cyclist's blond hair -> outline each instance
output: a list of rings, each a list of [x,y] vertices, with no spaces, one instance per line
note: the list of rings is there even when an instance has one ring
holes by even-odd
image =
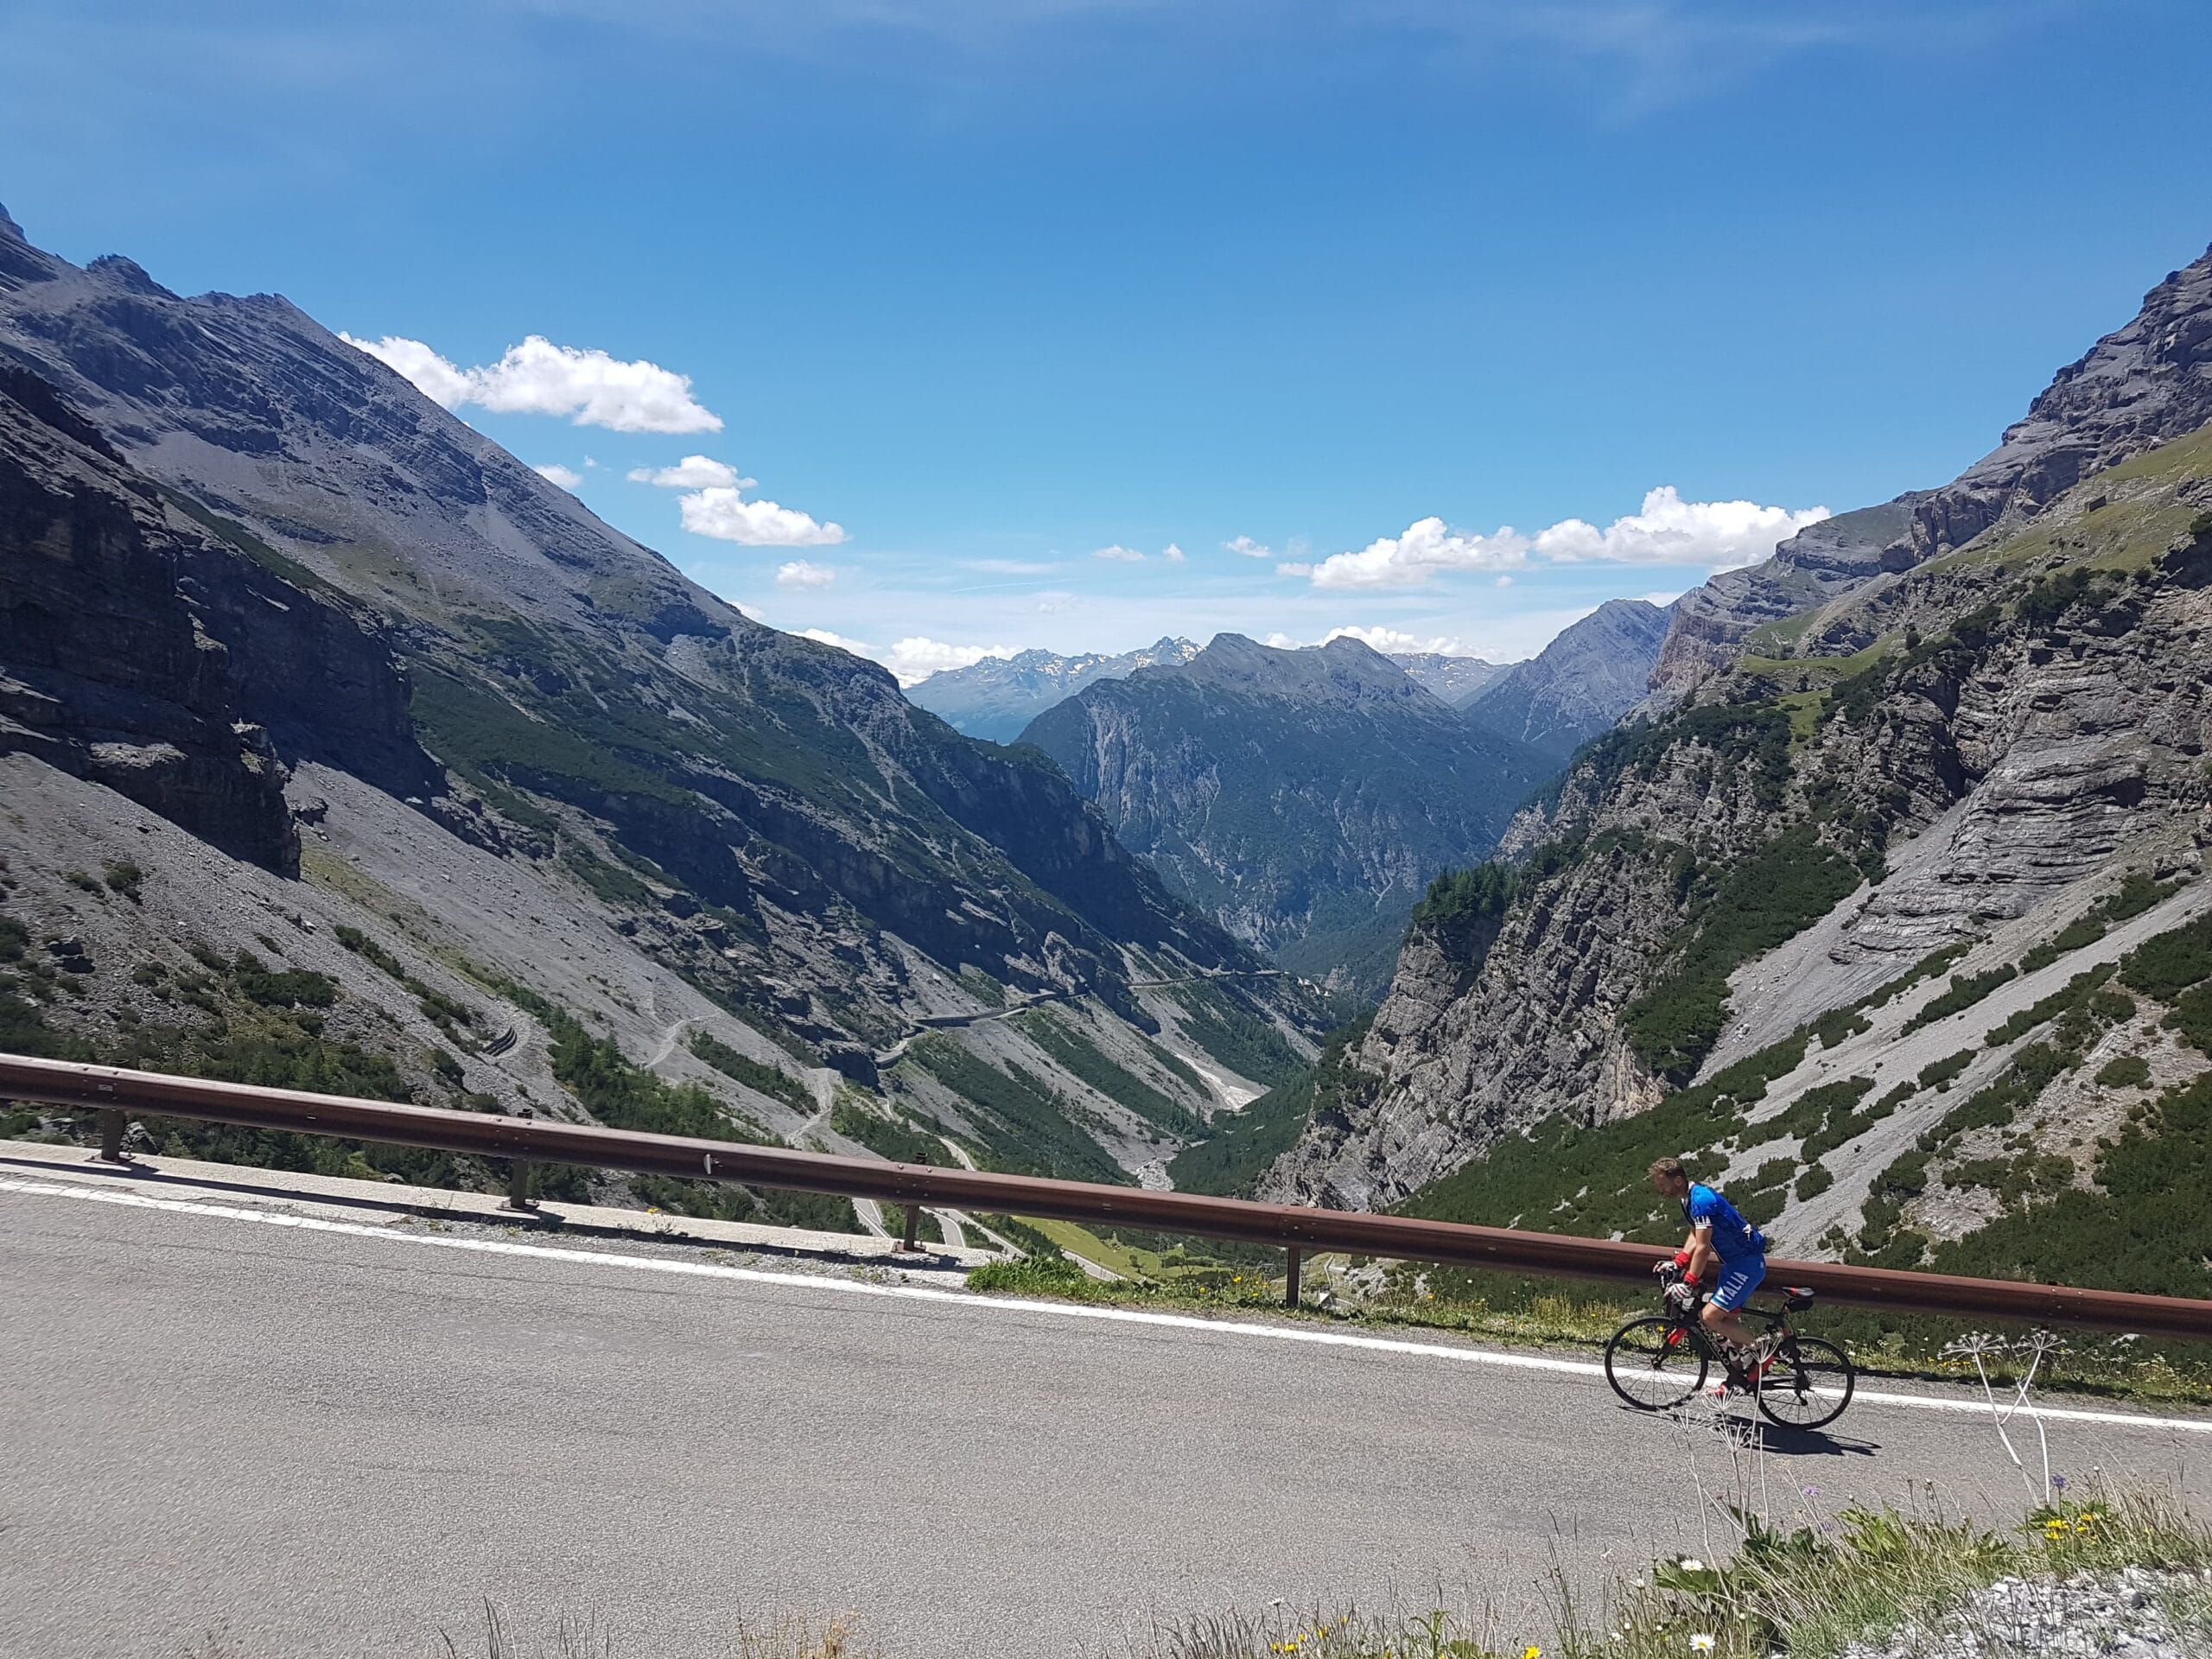
[[[1649,1168],[1649,1174],[1669,1180],[1686,1177],[1687,1173],[1681,1160],[1675,1157],[1664,1157],[1653,1160]]]

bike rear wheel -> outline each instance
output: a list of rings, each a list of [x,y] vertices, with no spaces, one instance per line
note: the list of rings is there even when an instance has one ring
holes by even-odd
[[[1695,1395],[1706,1380],[1709,1358],[1687,1325],[1662,1317],[1649,1316],[1630,1321],[1611,1338],[1605,1351],[1605,1371],[1613,1391],[1628,1404],[1640,1410],[1658,1411],[1678,1406]]]
[[[1778,1426],[1805,1430],[1818,1428],[1835,1420],[1850,1403],[1855,1386],[1855,1367],[1840,1348],[1822,1339],[1792,1336],[1777,1350],[1759,1382],[1757,1395],[1759,1410]]]

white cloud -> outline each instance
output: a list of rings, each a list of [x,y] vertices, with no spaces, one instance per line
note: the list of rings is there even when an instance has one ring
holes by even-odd
[[[902,687],[910,687],[938,672],[969,666],[988,658],[1007,658],[1016,654],[1014,647],[955,645],[921,636],[907,636],[884,650],[819,627],[799,630],[801,636],[876,661],[893,673]]]
[[[1580,519],[1567,519],[1538,534],[1533,547],[1539,556],[1555,563],[1694,565],[1718,570],[1753,563],[1770,556],[1777,543],[1830,515],[1824,505],[1798,512],[1740,500],[1723,502],[1685,502],[1673,486],[1662,486],[1646,493],[1640,512],[1618,518],[1602,531]]]
[[[1016,654],[1016,648],[1001,645],[983,646],[955,645],[916,635],[899,640],[878,658],[906,685],[916,684],[936,672],[969,666],[988,658],[1007,658]]]
[[[740,475],[734,467],[702,454],[690,454],[671,467],[633,468],[626,474],[631,481],[693,492],[678,498],[682,526],[693,533],[752,546],[830,546],[847,540],[847,533],[839,524],[817,522],[810,515],[766,500],[744,501],[741,492],[755,486],[757,480]],[[782,567],[777,580],[785,585],[821,586],[833,579],[832,573],[799,562]],[[817,574],[787,576],[794,569]]]
[[[423,342],[391,335],[373,342],[358,339],[341,330],[338,338],[379,360],[442,407],[449,409],[473,400],[471,373],[457,367]]]
[[[533,467],[539,475],[565,490],[575,491],[582,483],[582,475],[571,468],[557,463]]]
[[[797,547],[837,544],[847,540],[847,531],[835,522],[823,523],[804,513],[763,499],[746,502],[736,486],[714,486],[681,496],[678,500],[683,528],[693,533],[750,546]]]
[[[832,568],[818,565],[802,559],[784,563],[778,568],[775,579],[779,587],[810,589],[826,587],[836,582],[836,571]]]
[[[734,467],[700,454],[685,455],[677,465],[658,468],[637,467],[626,474],[628,480],[671,488],[690,489],[721,487],[742,489],[753,487],[758,480],[740,476]]]
[[[1428,653],[1457,656],[1467,654],[1461,641],[1455,637],[1438,636],[1423,638],[1385,626],[1346,626],[1331,629],[1320,643],[1325,645],[1337,639],[1347,637],[1356,639],[1379,652],[1389,654]]]
[[[1114,544],[1094,550],[1093,557],[1102,560],[1128,563],[1143,562],[1147,556],[1143,552],[1119,544]]]
[[[980,573],[1009,575],[1037,575],[1049,573],[1059,568],[1057,562],[989,557],[960,560],[960,569]]]
[[[872,657],[872,648],[861,642],[838,634],[830,630],[811,627],[798,631],[800,637],[849,652],[855,655]]]
[[[1161,556],[1166,561],[1175,563],[1185,563],[1185,556],[1178,544],[1171,542],[1163,550]]]
[[[1265,559],[1272,556],[1272,550],[1267,545],[1255,541],[1247,535],[1241,534],[1221,544],[1224,550],[1243,556],[1257,559]]]
[[[496,364],[462,369],[423,342],[393,335],[370,342],[341,333],[340,339],[384,362],[443,407],[476,405],[498,412],[568,416],[575,423],[626,432],[680,433],[721,430],[723,422],[693,398],[690,378],[643,359],[620,361],[602,350],[558,346],[534,334],[506,351]]]
[[[1425,584],[1436,570],[1495,569],[1527,563],[1528,541],[1508,526],[1490,536],[1451,531],[1440,518],[1430,516],[1415,522],[1400,537],[1378,538],[1359,551],[1338,553],[1312,567],[1311,579],[1315,588],[1341,589],[1413,587]]]
[[[1304,578],[1313,575],[1313,567],[1310,563],[1281,562],[1275,565],[1275,574],[1280,576]]]
[[[1310,578],[1316,588],[1372,589],[1423,586],[1440,570],[1509,572],[1538,563],[1683,565],[1719,570],[1755,563],[1770,556],[1778,543],[1829,515],[1825,506],[1796,511],[1745,501],[1687,502],[1671,485],[1649,491],[1639,512],[1618,518],[1602,530],[1581,519],[1566,519],[1530,537],[1506,526],[1488,536],[1451,531],[1434,516],[1414,522],[1401,537],[1380,538],[1357,552],[1339,552],[1313,567]]]
[[[1352,638],[1384,654],[1431,653],[1456,656],[1469,654],[1459,638],[1442,636],[1420,637],[1385,626],[1343,626],[1330,629],[1319,640],[1301,639],[1280,631],[1269,633],[1263,643],[1278,649],[1306,649],[1324,645],[1339,638]]]
[[[1083,602],[1074,593],[1056,590],[1038,593],[1035,596],[1035,607],[1039,614],[1058,614],[1078,607]]]

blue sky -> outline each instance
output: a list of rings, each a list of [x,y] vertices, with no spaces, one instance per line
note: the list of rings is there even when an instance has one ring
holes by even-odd
[[[1170,632],[1312,639],[1351,626],[1515,657],[1605,596],[1676,592],[1789,524],[1942,480],[1988,448],[2036,390],[2212,238],[2212,149],[2202,130],[2212,10],[2196,0],[520,0],[206,7],[18,0],[0,26],[11,90],[0,111],[0,196],[37,241],[75,259],[125,251],[177,289],[281,290],[334,328],[420,343],[460,375],[538,335],[560,351],[454,385],[493,400],[458,410],[533,464],[572,469],[588,505],[778,626],[826,629],[915,669],[980,647],[1123,648]],[[631,480],[699,455],[689,488]]]

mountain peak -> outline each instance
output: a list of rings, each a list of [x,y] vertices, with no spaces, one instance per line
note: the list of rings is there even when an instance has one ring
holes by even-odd
[[[1386,661],[1389,659],[1364,641],[1346,633],[1326,641],[1320,648],[1325,653],[1333,653],[1339,657],[1360,659],[1373,658]]]
[[[1488,682],[1464,706],[1470,720],[1531,745],[1556,761],[1564,760],[1578,744],[1610,727],[1643,697],[1669,630],[1670,613],[1643,600],[1618,599],[1607,602],[1559,634],[1536,658],[1517,664]]]
[[[0,204],[0,237],[19,242],[27,242],[28,238],[21,226],[10,216],[3,204]]]
[[[1286,968],[1371,989],[1379,984],[1414,899],[1438,870],[1486,855],[1527,793],[1552,770],[1531,749],[1465,719],[1385,655],[1350,636],[1303,649],[1268,645],[1224,632],[1190,661],[1149,667],[1114,683],[1094,684],[1042,713],[1023,734],[1092,799],[1127,846],[1152,858],[1169,884],[1210,909],[1233,935],[1275,952]]]
[[[1190,641],[1166,635],[1151,645],[1119,654],[1088,653],[1065,656],[1041,647],[1027,648],[1009,658],[988,658],[965,668],[941,671],[907,690],[909,701],[936,714],[966,734],[996,741],[1013,741],[1035,716],[1096,681],[1122,678],[1140,669],[1184,663],[1198,653],[1198,647]]]
[[[156,282],[142,265],[124,256],[110,253],[93,259],[86,268],[86,273],[101,276],[134,293],[171,299],[179,297]]]
[[[1190,678],[1263,696],[1326,697],[1342,702],[1378,698],[1414,699],[1434,706],[1435,699],[1395,662],[1356,639],[1343,635],[1320,647],[1279,647],[1262,645],[1240,633],[1217,633],[1205,649],[1185,663],[1172,663],[1148,670],[1147,673]]]

